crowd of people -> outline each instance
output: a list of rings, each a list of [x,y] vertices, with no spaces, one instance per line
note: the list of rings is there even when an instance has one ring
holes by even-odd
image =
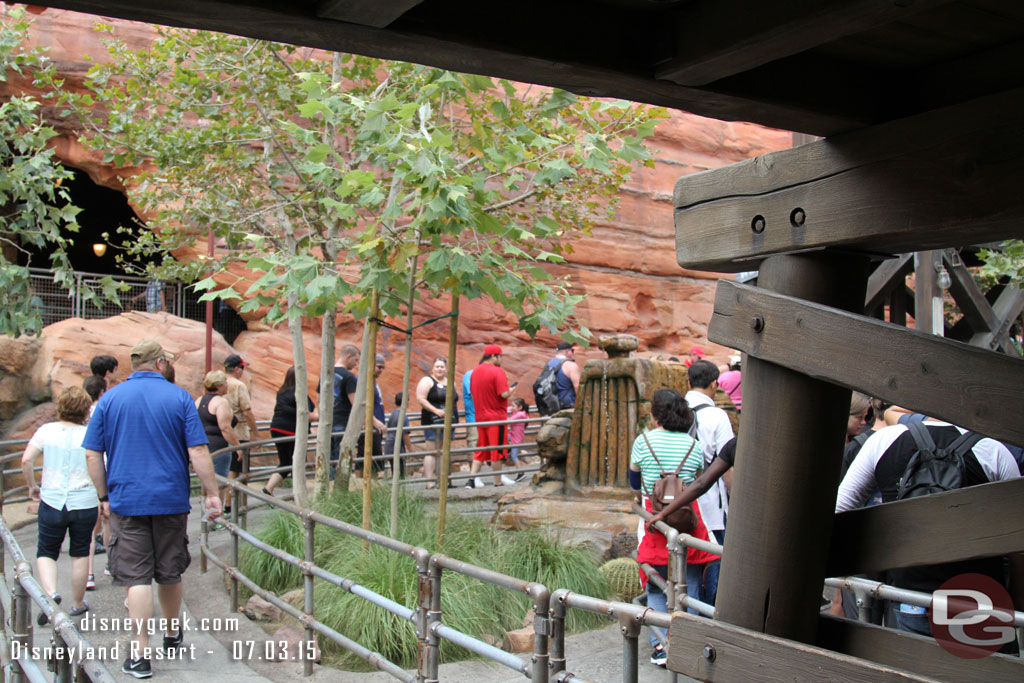
[[[66,388],[57,398],[57,421],[40,426],[25,449],[22,466],[31,499],[39,501],[37,568],[40,583],[57,603],[57,562],[64,537],[70,537],[72,617],[88,612],[87,592],[96,588],[93,557],[105,552],[113,584],[127,589],[126,605],[133,620],[151,618],[154,581],[166,624],[180,624],[181,576],[190,563],[186,535],[191,468],[202,484],[207,519],[214,520],[231,505],[213,475],[232,478],[243,472],[244,445],[259,433],[243,374],[249,365],[235,353],[203,378],[203,393],[195,399],[174,383],[173,358],[155,340],[142,340],[130,350],[131,375],[116,384],[117,359],[98,355],[83,386]],[[668,566],[666,539],[653,525],[679,518],[678,511],[690,509],[684,531],[695,538],[725,543],[731,481],[737,443],[729,415],[714,403],[720,389],[730,394],[741,409],[741,371],[738,358],[717,367],[696,346],[686,357],[689,391],[662,389],[652,394],[650,426],[632,442],[628,480],[638,499],[653,516],[638,526],[638,557],[665,580]],[[912,463],[933,450],[953,451],[963,463],[959,487],[1020,477],[1021,450],[853,392],[835,512],[904,499]],[[473,452],[468,487],[483,485],[479,477],[486,463],[495,487],[520,480],[503,476],[506,461],[518,467],[529,409],[502,367],[503,348],[489,343],[477,365],[463,376],[460,393],[453,388],[446,359],[436,358],[415,389],[427,449],[440,444],[446,412],[464,402]],[[929,592],[956,573],[977,572],[1006,585],[1007,566],[1003,557],[908,569],[873,577],[900,587]],[[333,377],[332,465],[356,400],[359,347],[342,343]],[[269,429],[282,468],[292,465],[297,419],[295,368],[288,369],[279,388]],[[374,357],[373,455],[392,454],[405,396],[394,396],[395,409],[387,413],[377,380],[385,368],[385,357]],[[720,556],[690,547],[687,551],[686,578],[688,596],[711,606],[716,602]],[[560,406],[574,407],[581,377],[572,343],[560,342],[546,365]],[[136,628],[122,672],[140,679],[151,675],[147,631]],[[924,608],[904,603],[891,606],[889,624],[925,636],[931,631]],[[665,592],[654,581],[647,583],[648,606],[667,612]],[[686,486],[669,500],[659,498],[659,481],[674,476]],[[423,452],[423,473],[432,489],[440,476],[434,454]],[[853,597],[838,590],[832,597],[832,612],[851,616]],[[663,637],[651,630],[652,663],[665,666]],[[172,627],[162,635],[165,650],[182,647],[183,630]],[[271,496],[284,477],[276,472],[262,490]],[[407,454],[414,449],[405,432],[398,450]],[[42,481],[36,484],[34,466],[43,456]],[[316,420],[315,403],[306,396],[311,419]],[[211,459],[210,453],[230,446],[237,448]],[[372,469],[384,469],[383,457]]]

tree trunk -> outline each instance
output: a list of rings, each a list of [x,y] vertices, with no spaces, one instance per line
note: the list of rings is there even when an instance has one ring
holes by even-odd
[[[374,373],[370,373],[365,386],[364,399],[366,408],[365,412],[363,450],[363,499],[362,524],[363,528],[369,530],[371,526],[371,516],[373,472],[373,450],[374,418],[373,409],[376,386]],[[377,339],[379,307],[379,291],[374,287],[371,296],[371,309],[367,326],[369,341],[366,355],[371,367],[375,367],[375,360]]]
[[[394,448],[392,454],[392,485],[390,505],[390,517],[389,534],[391,538],[397,538],[398,528],[398,509],[400,486],[399,474],[402,470],[401,463],[401,454],[404,435],[404,425],[411,399],[409,395],[411,367],[413,315],[415,296],[415,286],[418,262],[418,255],[412,258],[409,279],[409,297],[407,304],[405,353],[404,351],[402,390],[403,401],[399,408],[400,412],[396,430]]]
[[[363,426],[365,404],[364,397],[364,389],[369,376],[369,369],[372,365],[368,358],[369,332],[368,323],[364,328],[360,354],[360,360],[357,372],[357,385],[355,402],[352,408],[339,449],[340,455],[335,479],[334,494],[340,495],[348,491],[351,473],[351,461]]]
[[[306,508],[310,505],[306,484],[306,460],[309,428],[308,387],[307,367],[302,332],[302,316],[289,317],[288,326],[293,347],[293,361],[295,369],[296,428],[292,474],[292,478],[295,504],[299,507]],[[289,311],[297,305],[297,294],[290,294],[288,298]]]
[[[328,492],[329,484],[330,456],[332,433],[336,427],[333,423],[335,379],[334,377],[335,339],[337,325],[336,312],[332,310],[323,315],[321,333],[321,363],[319,385],[320,389],[319,402],[319,426],[317,436],[316,467],[314,483],[314,498],[318,497]]]
[[[439,503],[437,543],[437,552],[442,552],[446,520],[446,509],[448,482],[450,471],[450,455],[452,435],[452,423],[455,403],[454,399],[455,393],[453,384],[456,355],[459,313],[460,293],[453,290],[452,297],[447,368],[449,369],[448,384],[445,399],[445,411],[444,432],[440,468],[438,472],[440,497]]]

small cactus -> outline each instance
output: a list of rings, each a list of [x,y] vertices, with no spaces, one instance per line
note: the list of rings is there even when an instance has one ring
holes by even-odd
[[[606,578],[617,599],[624,602],[629,602],[643,592],[639,575],[640,568],[637,562],[631,558],[621,557],[609,561],[600,567],[600,571]]]

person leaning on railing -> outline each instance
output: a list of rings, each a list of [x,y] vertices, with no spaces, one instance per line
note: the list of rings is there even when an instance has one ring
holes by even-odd
[[[60,394],[57,403],[58,421],[41,425],[31,439],[22,457],[22,470],[31,500],[39,501],[37,555],[38,578],[45,591],[59,604],[62,598],[56,593],[57,563],[65,535],[70,534],[69,554],[72,559],[72,592],[73,608],[68,612],[72,616],[79,616],[90,608],[84,600],[92,535],[98,516],[99,499],[88,470],[85,450],[82,445],[87,429],[85,425],[92,402],[88,394],[79,387],[69,387]],[[36,485],[33,471],[34,463],[40,454],[44,458],[41,486]],[[41,611],[37,623],[41,626],[47,622],[46,614]]]

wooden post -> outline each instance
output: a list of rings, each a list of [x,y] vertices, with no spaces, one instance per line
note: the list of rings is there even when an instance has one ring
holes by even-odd
[[[915,291],[915,326],[918,331],[942,336],[944,331],[942,301],[941,292],[937,285],[937,273],[935,269],[935,251],[923,251],[916,253]]]
[[[753,351],[744,369],[743,435],[738,442],[737,462],[728,523],[729,551],[723,556],[716,618],[751,630],[813,643],[818,615],[851,391],[759,359]],[[759,287],[853,312],[863,310],[867,278],[867,260],[827,254],[782,255],[767,259],[760,270]],[[800,343],[802,319],[796,318],[789,333],[795,345]],[[749,323],[756,331],[765,321],[754,315]],[[808,347],[805,352],[827,354],[827,349]]]

